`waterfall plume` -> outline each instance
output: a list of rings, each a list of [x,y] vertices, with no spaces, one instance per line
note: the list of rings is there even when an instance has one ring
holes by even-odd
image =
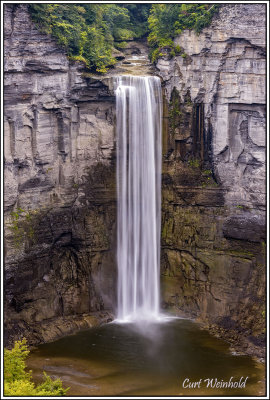
[[[157,318],[159,314],[160,278],[160,237],[161,203],[161,125],[162,103],[160,78],[153,76],[122,76],[115,79],[117,131],[117,192],[118,196],[117,223],[118,300],[117,319],[126,321]]]

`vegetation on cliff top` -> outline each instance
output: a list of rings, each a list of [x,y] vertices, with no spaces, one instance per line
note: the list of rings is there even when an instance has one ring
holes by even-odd
[[[153,62],[163,55],[162,48],[170,48],[172,56],[180,53],[181,49],[173,44],[173,38],[181,33],[183,29],[193,29],[198,33],[211,22],[213,16],[219,6],[204,4],[73,4],[51,4],[37,3],[30,4],[29,8],[32,18],[44,32],[50,34],[57,39],[58,43],[64,47],[71,59],[84,61],[88,69],[101,73],[105,72],[117,62],[113,54],[116,48],[123,48],[128,40],[144,37],[148,34],[148,40],[151,50],[150,55]]]
[[[214,14],[218,11],[219,5],[205,4],[154,4],[151,9],[149,19],[148,18],[150,32],[148,37],[148,41],[151,48],[151,58],[152,62],[157,60],[158,57],[163,55],[162,50],[164,48],[169,48],[172,56],[181,52],[181,49],[174,45],[173,39],[177,36],[181,34],[183,30],[187,29],[194,30],[199,34],[204,27],[210,25]]]
[[[147,26],[147,17],[150,9],[150,5],[139,5],[130,4],[126,5],[106,4],[46,4],[30,4],[29,9],[33,19],[38,25],[42,31],[51,35],[56,38],[59,44],[66,48],[69,56],[74,59],[84,61],[86,65],[90,70],[94,70],[101,73],[105,73],[107,69],[115,64],[116,60],[113,56],[113,52],[116,47],[122,48],[127,40],[140,37],[146,34]]]
[[[29,353],[25,338],[21,341],[16,341],[12,350],[4,349],[4,392],[5,396],[64,396],[68,390],[62,387],[62,383],[60,379],[52,380],[44,371],[44,382],[37,386],[32,382],[31,371],[26,373],[25,369],[26,367],[25,360]]]

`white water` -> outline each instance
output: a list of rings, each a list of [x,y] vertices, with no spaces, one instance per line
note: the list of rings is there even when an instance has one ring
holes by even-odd
[[[160,78],[151,76],[122,76],[115,79],[116,92],[117,134],[117,180],[118,202],[117,249],[118,273],[118,304],[117,319],[121,321],[129,321],[145,319],[150,320],[159,318],[160,272],[160,240],[161,206],[161,122],[162,102]]]

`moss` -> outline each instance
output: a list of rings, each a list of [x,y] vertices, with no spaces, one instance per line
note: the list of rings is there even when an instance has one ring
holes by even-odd
[[[200,168],[201,163],[200,160],[196,159],[192,159],[188,161],[188,165],[192,168]]]
[[[171,100],[169,103],[169,111],[168,113],[170,125],[173,135],[175,130],[177,126],[179,126],[183,117],[183,114],[180,108],[181,106],[180,98],[179,93],[176,88],[174,88],[172,93]]]
[[[41,209],[31,210],[26,211],[21,208],[17,208],[12,212],[10,214],[11,219],[8,225],[9,228],[12,233],[15,248],[20,248],[27,239],[30,244],[33,244],[37,242],[37,239],[35,235],[37,225],[39,224],[40,218],[43,213]]]
[[[182,52],[182,48],[178,45],[176,45],[174,49],[176,54],[180,54]]]
[[[185,104],[188,106],[192,106],[193,104],[192,100],[191,99],[190,92],[188,91],[185,97]]]
[[[96,78],[96,74],[89,72],[82,72],[82,77],[87,78]]]
[[[207,176],[207,177],[211,176],[212,172],[212,171],[208,169],[209,170],[203,170],[202,173],[203,176]]]
[[[238,250],[227,249],[216,247],[215,246],[215,250],[218,254],[218,252],[224,253],[224,251],[227,255],[238,256],[241,258],[251,258],[256,257],[254,253],[247,250],[243,250],[237,249]]]
[[[24,210],[20,208],[16,208],[13,212],[10,213],[11,219],[9,226],[10,229],[13,234],[14,243],[15,247],[19,247],[23,241],[24,235],[24,231],[20,225],[19,222],[20,219],[22,214],[24,213]]]

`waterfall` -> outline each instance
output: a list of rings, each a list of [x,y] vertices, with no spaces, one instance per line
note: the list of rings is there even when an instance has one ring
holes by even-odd
[[[118,196],[117,221],[118,302],[117,319],[126,321],[142,319],[153,319],[158,317],[159,313],[160,277],[160,234],[161,212],[161,123],[162,101],[160,78],[152,76],[122,76],[115,78],[117,133],[117,192]]]

